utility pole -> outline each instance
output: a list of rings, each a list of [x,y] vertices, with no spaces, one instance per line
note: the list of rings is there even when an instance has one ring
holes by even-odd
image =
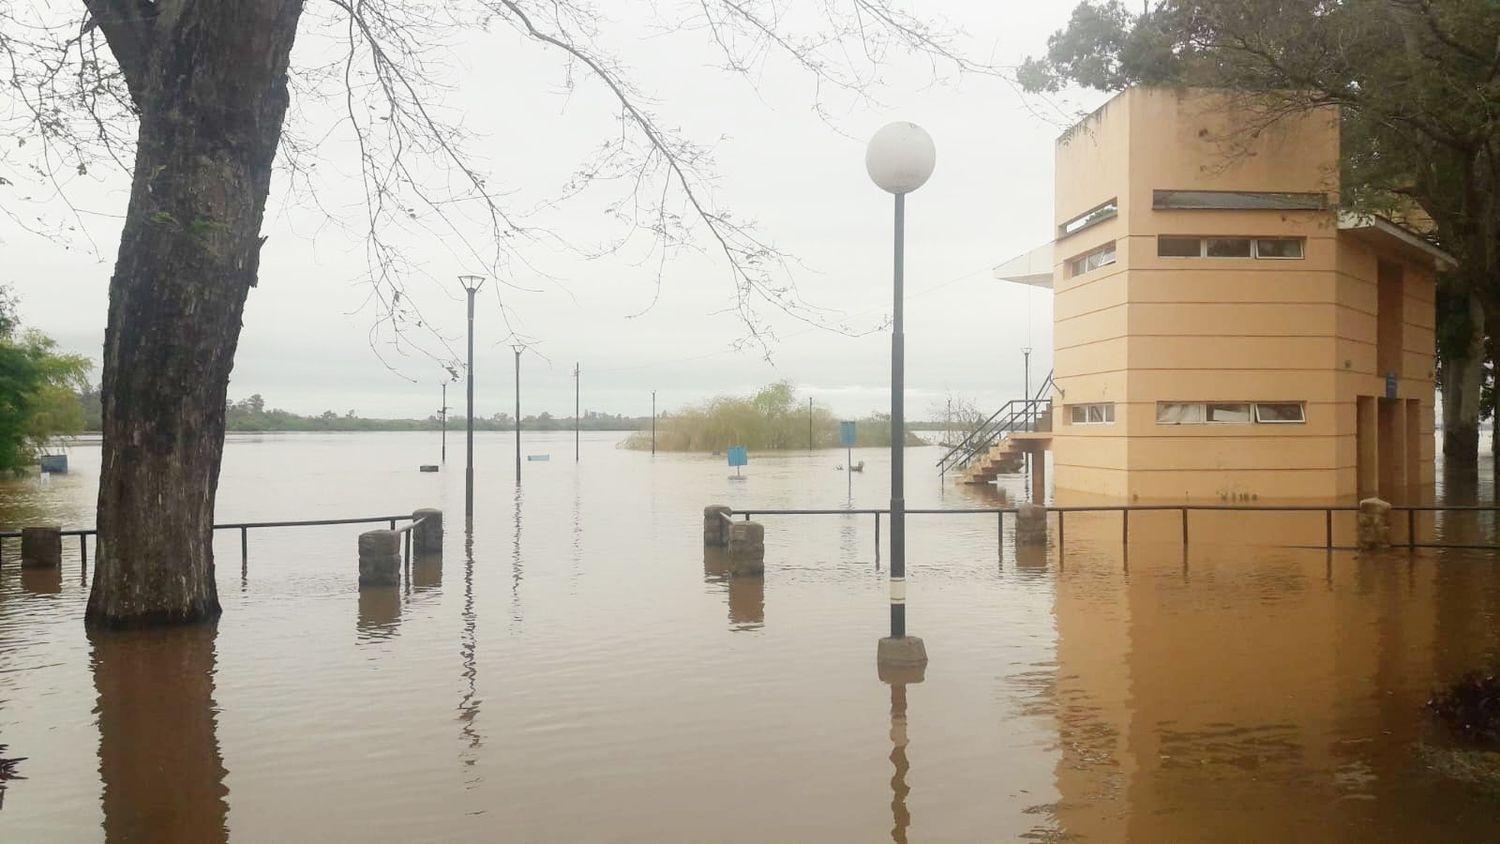
[[[580,411],[580,385],[581,371],[579,363],[575,362],[575,369],[574,373],[575,381],[575,463],[579,462]]]
[[[519,488],[521,481],[521,415],[520,392],[520,361],[521,355],[525,348],[525,344],[512,344],[515,357],[515,467],[516,483]]]
[[[813,399],[809,396],[808,405],[808,449],[810,453],[813,449]]]
[[[440,412],[441,436],[441,463],[446,464],[446,420],[448,408],[446,401],[446,390],[447,382],[442,382],[442,404]]]
[[[656,422],[656,391],[652,389],[652,431],[651,442],[652,446],[651,451],[653,457],[656,453],[656,431],[657,427]]]
[[[466,370],[467,392],[466,443],[465,509],[466,523],[472,525],[473,507],[474,463],[473,435],[474,429],[474,374],[473,370],[474,340],[475,295],[485,279],[481,276],[473,275],[462,275],[459,279],[467,294],[468,341]]]

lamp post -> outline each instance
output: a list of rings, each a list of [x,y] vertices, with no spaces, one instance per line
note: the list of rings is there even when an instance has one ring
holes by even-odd
[[[520,357],[526,346],[523,344],[512,344],[515,357],[515,474],[517,487],[521,482],[521,419],[520,388]]]
[[[581,373],[580,366],[576,361],[574,374],[575,380],[575,463],[579,462],[579,444],[580,422],[580,395],[581,389],[580,385]]]
[[[460,275],[459,280],[467,294],[467,307],[468,339],[466,373],[467,388],[466,441],[465,509],[466,523],[472,524],[473,509],[474,463],[473,435],[474,431],[474,335],[475,295],[484,282],[484,277],[476,275]]]
[[[903,308],[905,196],[927,182],[935,167],[935,145],[925,130],[911,122],[895,122],[885,126],[875,133],[868,145],[866,155],[867,172],[876,185],[894,196],[894,287],[892,329],[891,421],[890,582],[890,636],[878,641],[877,662],[879,666],[923,666],[927,661],[925,646],[920,638],[907,636],[905,610],[904,395],[904,359]]]
[[[656,412],[656,391],[652,389],[652,419],[651,452],[653,456],[656,454],[656,431],[657,427]]]
[[[446,419],[448,408],[446,401],[446,390],[447,382],[442,382],[442,403],[440,411],[441,439],[441,463],[446,464]]]

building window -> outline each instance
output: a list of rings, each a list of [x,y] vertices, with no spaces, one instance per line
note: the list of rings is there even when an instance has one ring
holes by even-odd
[[[1161,425],[1206,424],[1293,424],[1305,422],[1305,404],[1297,402],[1260,402],[1182,403],[1160,402],[1157,406],[1157,423]]]
[[[1324,210],[1327,206],[1327,195],[1322,193],[1219,191],[1173,190],[1154,190],[1153,195],[1153,210]]]
[[[1115,420],[1114,403],[1094,403],[1092,404],[1080,404],[1070,405],[1070,423],[1076,425],[1105,424],[1112,424]]]
[[[1296,238],[1262,238],[1255,241],[1255,257],[1261,259],[1303,259],[1303,240]]]
[[[1068,261],[1069,275],[1074,276],[1080,275],[1116,261],[1116,251],[1115,242],[1111,242],[1095,249],[1077,256]]]
[[[1256,422],[1266,424],[1282,424],[1305,423],[1305,407],[1302,403],[1288,402],[1280,403],[1256,403],[1255,408]]]
[[[1118,213],[1118,207],[1117,200],[1113,198],[1092,209],[1065,222],[1058,227],[1058,238],[1069,236],[1097,224],[1116,217]]]
[[[1183,258],[1199,257],[1210,258],[1250,258],[1272,260],[1291,260],[1304,258],[1304,243],[1302,238],[1199,237],[1170,236],[1158,236],[1158,257]]]

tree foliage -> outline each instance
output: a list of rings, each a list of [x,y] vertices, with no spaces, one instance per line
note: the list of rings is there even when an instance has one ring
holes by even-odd
[[[59,353],[54,341],[38,332],[21,329],[15,308],[15,301],[8,289],[0,288],[0,471],[18,472],[35,463],[38,457],[59,438],[81,432],[84,426],[83,410],[77,392],[86,386],[91,362],[82,356]]]
[[[720,451],[732,446],[743,446],[758,451],[808,449],[810,430],[813,448],[839,447],[839,421],[830,410],[799,398],[790,382],[780,381],[769,385],[748,396],[718,396],[704,403],[662,416],[658,421],[655,434],[656,448],[663,451]],[[858,447],[888,445],[890,434],[889,417],[876,414],[871,419],[859,421],[856,430]],[[643,450],[652,448],[652,432],[648,427],[637,431],[623,443],[626,448]],[[920,444],[921,440],[908,433],[908,443]]]

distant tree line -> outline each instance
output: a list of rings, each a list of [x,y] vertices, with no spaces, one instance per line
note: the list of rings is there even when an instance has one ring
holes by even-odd
[[[276,408],[268,408],[261,394],[253,394],[248,398],[226,404],[226,429],[233,432],[304,431],[399,431],[440,430],[442,419],[436,414],[423,418],[363,418],[353,408],[341,414],[331,409],[316,415],[303,415]],[[589,411],[580,418],[578,427],[583,430],[606,431],[628,431],[649,425],[649,417],[634,417]],[[574,430],[573,416],[561,417],[544,412],[522,418],[522,430]],[[475,430],[515,430],[514,418],[503,412],[487,417],[475,417]],[[449,414],[447,422],[450,429],[465,428],[465,416]]]

